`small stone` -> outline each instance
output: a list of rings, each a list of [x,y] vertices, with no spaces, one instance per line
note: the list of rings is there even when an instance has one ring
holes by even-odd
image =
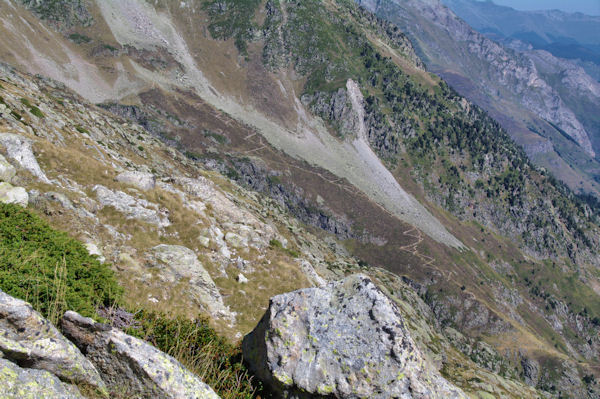
[[[1,155],[0,156],[0,181],[2,181],[10,183],[12,180],[16,173],[16,169]]]
[[[225,241],[234,248],[238,249],[243,248],[248,246],[247,241],[239,235],[235,233],[231,232],[227,232],[225,235]]]
[[[204,236],[200,236],[198,239],[200,243],[203,247],[208,248],[210,244],[210,238]]]
[[[97,257],[98,260],[103,264],[106,260],[98,246],[94,243],[86,243],[85,246],[88,251],[89,254]]]
[[[27,192],[24,188],[20,187],[15,187],[8,183],[4,182],[0,182],[0,202],[8,204],[16,204],[23,207],[27,206],[29,200],[29,196]]]
[[[144,172],[132,171],[127,171],[119,174],[116,178],[117,181],[128,185],[131,185],[141,190],[146,191],[154,189],[156,184],[156,180],[153,174]]]
[[[247,284],[249,280],[241,273],[239,273],[237,277],[237,281],[241,284]]]

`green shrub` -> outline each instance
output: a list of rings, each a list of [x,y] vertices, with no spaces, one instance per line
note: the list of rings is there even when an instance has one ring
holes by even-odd
[[[91,38],[88,37],[84,35],[77,33],[73,33],[68,36],[70,40],[76,43],[76,44],[80,44],[87,43],[91,42]]]
[[[300,253],[292,249],[288,248],[284,248],[283,244],[278,240],[277,239],[274,239],[270,240],[269,244],[271,248],[275,248],[281,250],[286,253],[290,256],[294,258],[298,258],[300,255]]]
[[[141,326],[128,330],[130,334],[146,340],[164,352],[174,357],[211,387],[224,399],[249,399],[253,398],[258,389],[242,362],[240,346],[233,346],[215,332],[209,325],[207,319],[190,320],[182,317],[169,318],[157,313],[142,311],[135,315]]]
[[[97,305],[108,305],[119,301],[122,291],[111,269],[89,254],[82,244],[65,233],[54,230],[43,220],[29,211],[11,204],[0,204],[0,289],[11,295],[27,301],[37,310],[54,323],[68,310],[74,310],[85,316],[95,316]]]
[[[75,126],[76,130],[80,133],[85,134],[83,133],[88,133],[88,130],[86,129],[82,126],[78,124],[78,125]]]
[[[20,99],[21,103],[27,107],[28,107],[30,112],[35,116],[39,118],[44,118],[45,116],[42,112],[38,107],[31,104],[27,99],[23,98]]]

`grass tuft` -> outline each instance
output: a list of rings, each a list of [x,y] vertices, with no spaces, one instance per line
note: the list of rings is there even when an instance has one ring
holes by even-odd
[[[158,313],[142,311],[135,315],[140,324],[139,327],[129,329],[128,333],[148,341],[164,352],[174,357],[214,389],[222,399],[253,399],[260,387],[255,384],[252,377],[243,365],[240,347],[231,345],[211,328],[206,318],[200,318],[196,320],[190,320],[182,317],[170,318]]]

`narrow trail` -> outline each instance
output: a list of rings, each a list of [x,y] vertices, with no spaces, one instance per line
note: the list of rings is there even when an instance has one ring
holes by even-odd
[[[420,267],[430,269],[441,274],[447,281],[451,281],[453,272],[440,269],[435,266],[435,258],[424,254],[419,251],[419,246],[424,240],[423,233],[416,226],[411,226],[409,229],[404,231],[402,235],[415,239],[414,242],[397,247],[400,251],[408,253],[417,258],[422,262]],[[331,179],[325,176],[320,172],[301,167],[301,166],[289,164],[283,162],[277,161],[272,158],[269,162],[278,166],[283,169],[292,168],[317,176],[324,181],[352,194],[363,194],[360,190],[353,186],[348,187],[348,183],[344,183],[344,178],[339,178]],[[246,154],[250,153],[254,153],[265,150],[275,155],[280,155],[267,145],[263,143],[260,136],[257,144],[255,138],[257,136],[256,132],[244,137],[244,140],[260,145],[258,147],[245,151]],[[380,204],[374,203],[377,206],[392,218],[397,218],[393,214]]]

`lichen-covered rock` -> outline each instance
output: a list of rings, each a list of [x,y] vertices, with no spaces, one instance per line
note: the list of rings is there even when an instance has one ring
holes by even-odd
[[[226,317],[231,318],[232,314],[228,308],[224,305],[222,297],[218,289],[210,275],[198,259],[196,254],[190,249],[182,246],[162,244],[154,247],[148,255],[148,263],[150,267],[158,268],[159,276],[170,283],[175,283],[183,279],[188,280],[189,290],[189,294],[198,304],[206,309],[212,315],[216,317]]]
[[[84,317],[74,312],[70,311],[63,316],[62,327],[64,332],[86,355],[95,365],[108,385],[110,389],[116,392],[126,392],[131,397],[185,399],[215,399],[220,398],[211,388],[183,366],[175,359],[143,341],[128,335],[119,330]]]
[[[0,352],[6,359],[22,365],[26,364],[28,368],[46,370],[63,380],[78,384],[86,384],[104,390],[104,384],[98,373],[90,361],[85,358],[77,347],[69,341],[47,320],[34,310],[28,303],[10,296],[0,290]]]
[[[104,206],[112,206],[118,211],[126,215],[127,219],[137,219],[161,227],[165,227],[170,225],[168,218],[168,210],[161,209],[155,204],[143,199],[135,198],[121,191],[113,191],[101,185],[95,185],[92,190],[96,193],[98,201]]]
[[[9,184],[14,176],[15,176],[16,172],[15,168],[1,155],[0,156],[0,181],[9,182]]]
[[[47,371],[34,369],[28,369],[22,368],[6,359],[0,358],[0,397],[4,399],[36,399],[45,398],[78,399],[83,398],[78,389],[74,386],[63,383],[55,376]]]
[[[119,174],[116,178],[116,180],[122,183],[134,186],[140,189],[145,191],[152,190],[156,184],[156,180],[153,174],[144,172],[132,171],[127,171]]]
[[[396,305],[378,289],[370,279],[363,275],[353,275],[341,281],[331,283],[321,288],[309,288],[273,297],[268,310],[253,332],[245,337],[243,343],[243,353],[252,371],[276,392],[289,398],[306,398],[325,397],[350,398],[465,398],[464,393],[445,380],[433,366],[429,364],[411,338]]]
[[[4,182],[0,182],[0,202],[10,204],[16,204],[25,207],[27,206],[29,199],[28,193],[24,188],[20,187],[13,187],[10,183]]]
[[[22,168],[27,170],[41,181],[50,185],[50,181],[40,167],[32,151],[32,140],[16,134],[4,134],[0,134],[0,145],[3,145],[6,149],[9,158],[14,159]]]

